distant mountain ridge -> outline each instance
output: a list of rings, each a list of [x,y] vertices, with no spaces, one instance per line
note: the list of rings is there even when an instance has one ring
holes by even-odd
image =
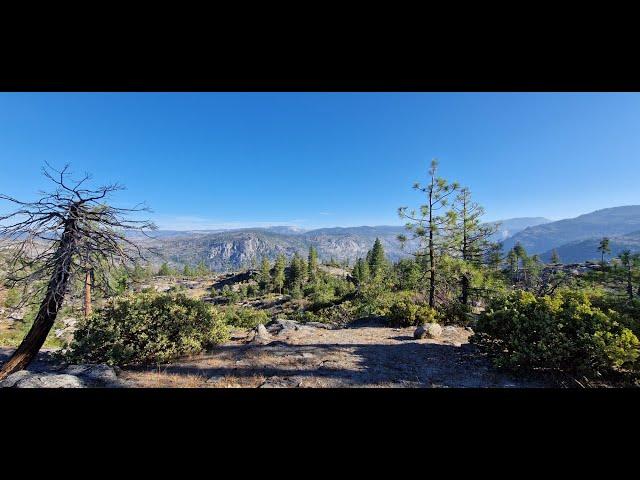
[[[166,234],[154,235],[155,239],[140,239],[145,243],[151,245],[161,253],[163,258],[175,264],[196,264],[202,260],[211,268],[217,271],[222,271],[257,266],[263,257],[273,260],[279,253],[289,257],[296,253],[306,256],[310,246],[316,247],[320,259],[353,262],[359,257],[364,257],[373,244],[376,238],[380,238],[388,256],[393,261],[410,254],[401,248],[396,236],[404,231],[404,226],[382,226],[380,227],[354,227],[319,229],[307,231],[287,231],[283,233],[267,228],[259,228],[232,230],[210,233],[187,233],[183,235]]]
[[[492,224],[498,224],[498,228],[496,232],[492,237],[492,241],[502,241],[529,227],[535,226],[551,222],[553,221],[543,217],[520,217],[516,218],[505,219],[495,222],[486,222]]]
[[[592,238],[590,239],[577,241],[562,245],[555,248],[560,258],[560,261],[564,263],[576,263],[591,260],[601,260],[601,254],[597,249],[601,238]],[[619,256],[623,250],[627,249],[635,253],[640,252],[640,231],[636,231],[620,236],[610,237],[610,253],[606,255],[606,259],[610,259]],[[548,262],[551,258],[552,250],[549,250],[541,255],[541,259]]]
[[[603,236],[618,237],[640,230],[640,204],[602,209],[573,218],[556,221],[526,228],[505,240],[503,244],[505,252],[519,242],[529,254],[542,254],[551,250],[571,243],[602,238]]]
[[[404,226],[383,225],[377,226],[335,227],[306,230],[291,226],[283,226],[239,229],[219,231],[186,231],[160,230],[152,233],[153,239],[137,236],[141,241],[156,248],[161,254],[163,259],[178,265],[189,264],[194,265],[203,261],[211,268],[217,271],[235,270],[255,266],[265,257],[272,260],[281,253],[288,257],[296,253],[306,256],[311,245],[318,249],[319,259],[327,261],[333,259],[340,262],[347,261],[352,265],[358,257],[364,257],[373,244],[376,238],[380,238],[388,257],[393,261],[410,256],[418,247],[417,241],[409,241],[404,250],[397,238],[398,234],[407,233]],[[530,222],[541,222],[541,217],[532,219],[511,219],[507,221],[511,230]]]

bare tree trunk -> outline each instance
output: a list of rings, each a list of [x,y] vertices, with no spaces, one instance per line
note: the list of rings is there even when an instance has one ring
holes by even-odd
[[[0,370],[0,381],[9,375],[28,366],[35,357],[45,341],[47,336],[55,322],[58,312],[62,306],[63,301],[70,275],[70,269],[72,257],[67,253],[73,250],[72,246],[75,241],[75,221],[71,220],[66,227],[61,244],[57,252],[59,260],[58,265],[50,278],[45,296],[41,304],[33,324],[25,337],[9,359]]]
[[[92,313],[92,300],[91,293],[92,295],[93,273],[93,269],[87,269],[85,276],[85,281],[84,304],[84,314],[85,318],[89,317]]]

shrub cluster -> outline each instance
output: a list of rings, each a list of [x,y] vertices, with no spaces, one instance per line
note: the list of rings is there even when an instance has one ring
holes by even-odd
[[[80,322],[68,351],[65,356],[70,362],[95,363],[107,363],[113,365],[121,365],[159,363],[169,361],[183,355],[194,354],[227,339],[227,328],[223,319],[213,308],[202,301],[191,299],[182,294],[139,293],[116,297],[87,319]]]
[[[436,311],[428,306],[418,304],[414,299],[407,295],[398,295],[390,305],[389,310],[388,317],[392,325],[403,327],[421,325],[428,323],[436,323],[438,318]]]
[[[225,311],[224,316],[225,322],[229,325],[240,328],[245,328],[249,329],[255,327],[259,324],[265,324],[269,322],[269,315],[263,310],[259,310],[252,308],[242,308],[228,307]]]
[[[582,369],[604,371],[631,366],[638,357],[639,340],[631,331],[622,325],[620,314],[612,310],[603,311],[592,305],[588,294],[579,292],[562,292],[552,296],[536,297],[529,292],[515,291],[507,295],[493,300],[488,310],[479,317],[472,341],[491,353],[498,365],[516,368],[547,368],[565,370]]]

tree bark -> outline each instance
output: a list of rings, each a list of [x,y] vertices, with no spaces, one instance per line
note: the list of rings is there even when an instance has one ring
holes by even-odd
[[[461,282],[462,291],[461,296],[461,303],[466,306],[468,304],[469,290],[470,282],[468,276],[465,274],[463,274]]]
[[[71,219],[67,222],[57,254],[58,262],[50,278],[45,296],[40,306],[34,322],[29,331],[18,347],[0,370],[0,381],[16,371],[24,369],[31,363],[46,340],[47,336],[55,322],[58,312],[62,306],[70,275],[70,268],[76,239],[74,215],[70,215]]]
[[[93,271],[92,269],[88,269],[85,275],[85,281],[84,304],[84,314],[85,318],[89,317],[92,312],[92,297]]]

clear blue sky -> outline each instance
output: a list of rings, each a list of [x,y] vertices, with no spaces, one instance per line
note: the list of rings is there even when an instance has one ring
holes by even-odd
[[[154,211],[153,217],[162,228],[188,229],[290,224],[306,227],[399,224],[396,207],[418,205],[420,198],[410,185],[425,178],[431,157],[440,159],[442,176],[469,186],[491,220],[522,216],[571,217],[597,209],[640,202],[640,94],[477,93],[0,93],[0,192],[29,199],[46,186],[39,169],[45,160],[57,167],[70,162],[75,172],[91,172],[99,184],[117,181],[127,186],[114,203],[126,205],[145,200]]]

